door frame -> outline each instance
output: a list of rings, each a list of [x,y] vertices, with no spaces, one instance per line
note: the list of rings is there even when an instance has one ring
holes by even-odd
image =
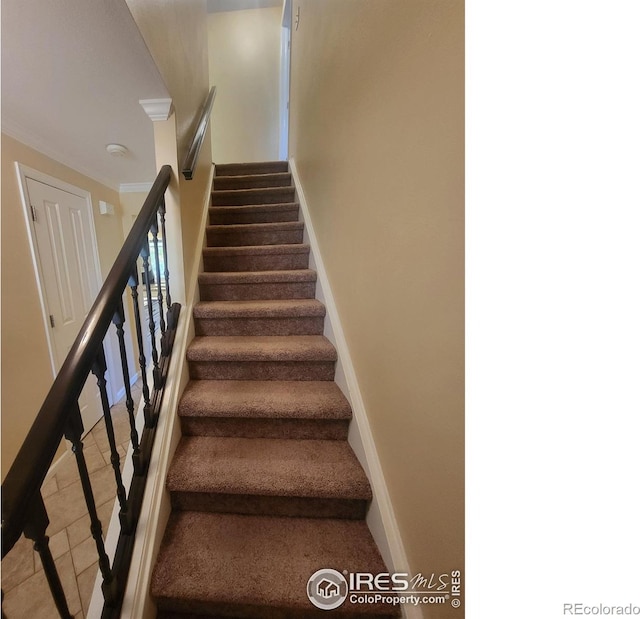
[[[104,281],[100,264],[92,201],[90,192],[15,161],[15,167],[19,182],[19,188],[28,235],[29,244],[45,333],[46,337],[53,379],[57,376],[58,371],[55,350],[48,317],[50,313],[47,299],[42,281],[42,269],[35,239],[36,234],[31,213],[31,207],[28,197],[27,178],[42,183],[84,199],[88,208],[89,230],[93,257],[96,268],[95,278],[91,283],[95,286],[95,290],[99,291]],[[112,368],[112,350],[108,337],[104,339],[105,354],[109,365]],[[115,403],[111,381],[107,380],[107,390],[111,404]],[[92,428],[85,428],[86,432]]]
[[[289,156],[289,110],[290,88],[291,43],[292,38],[291,33],[291,22],[292,4],[291,0],[284,0],[283,7],[281,26],[280,67],[279,94],[279,160],[287,160]]]

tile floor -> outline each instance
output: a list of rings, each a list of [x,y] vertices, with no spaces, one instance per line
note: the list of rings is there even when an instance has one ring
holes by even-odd
[[[98,569],[96,546],[89,529],[90,523],[73,453],[68,452],[46,479],[42,491],[50,522],[47,532],[50,546],[67,599],[70,611],[75,619],[85,619]],[[58,616],[42,568],[38,553],[33,550],[33,543],[23,536],[2,561],[2,588],[4,595],[2,607],[7,619],[51,619]],[[84,437],[84,452],[91,480],[97,511],[103,527],[103,537],[106,536],[116,494],[116,489],[105,425],[103,419]],[[130,438],[128,416],[123,400],[111,408],[115,435],[122,467]],[[137,403],[141,396],[140,382],[132,388],[133,399]]]

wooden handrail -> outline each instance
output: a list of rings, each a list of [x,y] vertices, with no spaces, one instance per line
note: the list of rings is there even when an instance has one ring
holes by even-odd
[[[141,250],[147,241],[148,234],[171,178],[172,171],[170,166],[166,165],[161,168],[136,220],[74,342],[39,412],[2,485],[2,557],[12,548],[24,530],[27,513],[30,507],[39,496],[40,489],[60,443],[65,433],[70,411],[77,401],[98,354],[113,317],[122,301],[122,296]]]
[[[186,180],[192,180],[200,149],[204,140],[209,122],[212,108],[216,93],[216,87],[212,86],[203,106],[202,112],[191,144],[181,170]]]

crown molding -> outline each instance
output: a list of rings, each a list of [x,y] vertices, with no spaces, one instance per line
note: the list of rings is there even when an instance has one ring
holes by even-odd
[[[207,13],[211,14],[213,13],[234,11],[241,10],[261,9],[268,8],[282,7],[284,1],[280,0],[207,0]]]
[[[120,184],[119,189],[119,193],[148,193],[153,185],[153,182],[142,182],[138,183],[124,183]]]
[[[147,99],[139,100],[139,102],[148,116],[153,122],[160,121],[166,121],[170,116],[172,109],[172,98],[162,98],[160,99]]]

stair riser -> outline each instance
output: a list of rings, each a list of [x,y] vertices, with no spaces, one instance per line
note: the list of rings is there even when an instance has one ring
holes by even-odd
[[[298,221],[298,207],[286,210],[265,210],[250,212],[243,212],[223,210],[223,206],[210,210],[209,224],[214,225],[247,224],[256,223],[269,223]]]
[[[231,301],[252,300],[304,299],[315,298],[315,282],[290,283],[286,282],[271,283],[233,284],[218,284],[210,285],[200,284],[200,297],[202,301],[233,300]]]
[[[233,272],[254,271],[277,270],[288,270],[307,269],[309,261],[309,252],[304,253],[270,254],[228,256],[204,255],[204,270],[207,272]]]
[[[324,317],[294,317],[272,318],[214,318],[210,319],[196,318],[195,323],[196,335],[211,336],[237,335],[244,336],[277,335],[322,335],[324,326]]]
[[[214,177],[213,182],[213,187],[215,191],[224,190],[253,189],[260,188],[291,187],[291,175],[287,173],[282,175],[261,175],[250,178],[241,177]]]
[[[278,161],[276,162],[262,162],[238,164],[217,164],[215,167],[215,177],[263,174],[284,173],[288,172],[288,162],[284,161]]]
[[[334,379],[335,361],[197,361],[189,361],[190,376],[192,380],[275,380],[330,381]]]
[[[262,438],[312,440],[347,440],[349,420],[276,419],[228,418],[224,417],[194,418],[180,417],[182,434],[186,436],[202,436],[248,438]]]
[[[277,188],[275,189],[266,189],[254,191],[249,190],[219,191],[212,192],[212,198],[211,202],[212,206],[233,206],[263,204],[276,204],[280,203],[293,202],[294,198],[294,188]]]
[[[171,492],[171,500],[172,508],[176,510],[253,515],[261,515],[291,517],[336,518],[355,520],[364,519],[366,515],[367,502],[363,500],[351,499],[331,499],[304,497],[263,496],[208,493],[180,492]]]
[[[248,231],[239,231],[235,232],[223,231],[219,231],[215,229],[207,229],[207,246],[220,247],[251,246],[266,245],[293,244],[302,243],[303,239],[303,230],[298,230]]]

